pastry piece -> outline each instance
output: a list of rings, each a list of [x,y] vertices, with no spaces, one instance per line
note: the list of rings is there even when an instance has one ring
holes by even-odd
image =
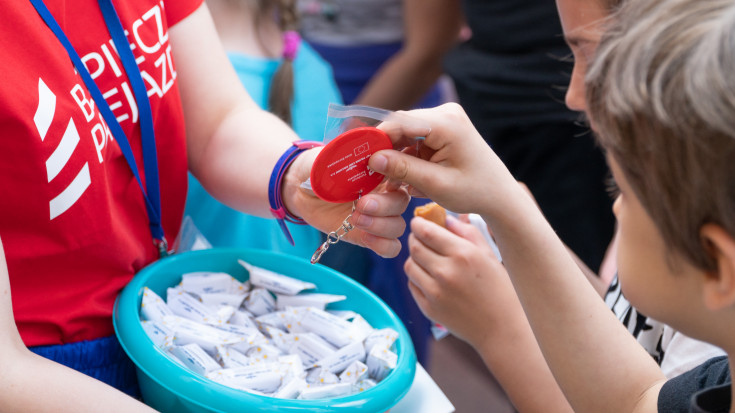
[[[446,225],[446,210],[441,206],[434,202],[433,202],[420,206],[416,207],[414,211],[414,216],[419,216],[426,219],[431,221],[443,227],[447,226]]]

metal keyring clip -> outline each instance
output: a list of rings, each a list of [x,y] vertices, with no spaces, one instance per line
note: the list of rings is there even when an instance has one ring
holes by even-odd
[[[327,239],[314,253],[310,261],[313,264],[318,263],[321,258],[330,246],[339,242],[348,232],[354,228],[354,227],[349,221],[356,209],[356,205],[360,198],[362,191],[360,191],[357,199],[353,201],[352,210],[350,214],[343,220],[342,224],[338,229],[327,234]]]

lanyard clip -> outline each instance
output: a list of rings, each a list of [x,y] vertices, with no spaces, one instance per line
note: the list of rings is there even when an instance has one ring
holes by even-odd
[[[316,251],[313,255],[310,261],[312,265],[313,264],[318,263],[322,256],[327,250],[329,246],[329,242],[325,241]]]
[[[165,236],[161,238],[163,239],[154,239],[153,241],[154,245],[158,248],[159,252],[159,258],[164,258],[171,254],[170,253],[168,249],[168,243],[165,237]]]

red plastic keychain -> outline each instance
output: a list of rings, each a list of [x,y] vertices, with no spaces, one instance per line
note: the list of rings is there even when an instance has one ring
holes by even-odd
[[[376,188],[382,181],[384,176],[369,169],[367,164],[371,155],[379,150],[392,149],[393,145],[388,135],[383,131],[373,127],[359,127],[343,133],[327,144],[318,155],[312,167],[310,178],[312,190],[322,200],[336,203],[353,202],[352,213],[345,218],[341,227],[327,235],[327,239],[314,254],[311,259],[312,264],[318,262],[321,257],[331,244],[335,244],[354,227],[349,221],[356,208],[356,204],[360,197]]]
[[[340,203],[355,201],[362,195],[370,192],[382,182],[384,176],[368,169],[368,162],[371,155],[379,150],[392,149],[393,145],[388,135],[382,130],[372,127],[359,127],[343,133],[327,144],[319,154],[313,164],[310,176],[311,187],[315,194],[321,199],[329,202]]]

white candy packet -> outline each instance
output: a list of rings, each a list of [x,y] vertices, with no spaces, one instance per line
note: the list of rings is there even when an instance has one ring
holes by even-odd
[[[284,354],[280,349],[273,345],[265,344],[251,347],[245,354],[255,363],[266,362],[270,363],[278,360],[278,358]]]
[[[306,313],[309,309],[309,307],[288,307],[282,312],[283,316],[283,320],[286,330],[292,333],[305,332],[306,330],[302,328],[301,321]]]
[[[264,288],[254,288],[250,292],[245,300],[244,305],[245,308],[257,317],[274,311],[276,307],[276,301],[269,291]]]
[[[335,348],[316,335],[312,333],[297,333],[292,336],[294,341],[289,351],[291,354],[295,354],[299,356],[303,362],[304,366],[311,367],[315,366],[315,363],[327,357],[335,352]]]
[[[230,320],[236,311],[236,308],[228,305],[225,305],[217,307],[205,306],[212,310],[216,319],[208,321],[209,324],[215,325],[219,325],[228,324]]]
[[[337,384],[321,385],[323,386],[315,385],[310,385],[303,389],[297,399],[307,400],[329,398],[335,398],[351,394],[352,392],[352,385],[348,383],[335,383]]]
[[[181,289],[169,288],[167,296],[167,305],[175,315],[179,316],[202,323],[213,323],[218,319],[214,311],[213,311],[198,300],[188,293]]]
[[[262,315],[255,318],[254,320],[259,329],[262,331],[269,327],[274,327],[283,330],[287,330],[287,320],[290,318],[288,314],[282,311],[278,312],[273,312]]]
[[[387,350],[391,348],[399,336],[398,332],[390,328],[382,328],[384,329],[375,330],[368,335],[364,341],[366,350],[369,354],[375,348],[385,349]]]
[[[281,386],[281,378],[279,374],[275,372],[273,363],[262,363],[256,365],[226,369],[221,369],[206,375],[206,377],[225,385],[232,387],[253,390],[267,394],[275,392]]]
[[[233,343],[232,342],[226,344],[245,354],[254,346],[265,345],[269,343],[268,338],[263,335],[257,328],[245,327],[227,323],[221,325],[213,326],[216,328],[242,338],[241,341]]]
[[[295,377],[291,379],[286,381],[285,381],[279,389],[274,393],[273,392],[273,397],[283,399],[293,399],[297,398],[303,389],[307,388],[308,385],[304,378]]]
[[[366,353],[362,342],[355,342],[341,348],[335,352],[315,363],[316,365],[336,374],[342,373],[346,367],[356,361],[364,362],[366,358]]]
[[[288,295],[276,294],[276,308],[280,310],[285,309],[288,307],[313,307],[321,310],[325,310],[327,304],[333,303],[345,300],[347,297],[343,295],[328,294],[320,293],[302,293],[295,295]]]
[[[366,360],[366,364],[368,367],[368,372],[369,376],[378,382],[382,380],[396,367],[397,361],[397,355],[393,352],[387,349],[382,349],[376,346],[369,353]]]
[[[306,374],[301,358],[295,354],[289,354],[278,357],[278,361],[280,365],[280,370],[284,379],[284,380],[293,377],[300,378],[304,378]]]
[[[377,385],[377,382],[374,380],[369,378],[365,378],[361,380],[360,380],[353,385],[353,392],[355,393],[364,391],[373,387]]]
[[[264,326],[265,333],[270,339],[272,343],[282,351],[287,354],[293,342],[293,335],[282,330],[278,328],[269,326]]]
[[[164,318],[164,324],[170,327],[174,332],[174,344],[178,346],[184,346],[191,343],[197,344],[203,349],[210,354],[214,354],[216,345],[228,345],[244,342],[244,338],[238,335],[210,326],[193,321],[182,317],[174,316],[168,316]]]
[[[344,383],[348,383],[355,384],[361,380],[368,377],[368,369],[366,365],[362,362],[357,359],[346,368],[342,372],[339,376],[340,381]]]
[[[168,306],[164,300],[156,293],[147,287],[144,287],[141,301],[140,314],[143,320],[154,321],[162,321],[165,316],[175,315],[173,312]]]
[[[236,310],[236,311],[230,319],[229,322],[230,324],[237,325],[245,327],[257,329],[259,327],[254,320],[253,314],[246,310],[240,308]]]
[[[324,385],[331,384],[340,383],[339,378],[333,373],[321,367],[315,367],[308,370],[306,377],[306,382],[310,384]]]
[[[181,284],[182,288],[188,292],[198,294],[196,295],[207,294],[244,294],[246,290],[240,282],[229,274],[222,272],[204,272],[192,272],[183,274]]]
[[[145,332],[157,347],[164,349],[170,348],[173,344],[173,330],[162,323],[157,321],[144,321],[140,322]]]
[[[352,319],[350,322],[351,328],[350,339],[354,341],[358,341],[362,342],[375,330],[361,315],[357,314]]]
[[[202,293],[198,294],[199,297],[204,305],[211,307],[219,307],[225,305],[234,307],[235,309],[239,308],[242,304],[246,297],[246,292],[240,294],[222,293]]]
[[[348,321],[354,318],[357,314],[355,311],[349,310],[331,310],[327,309],[326,311],[331,314]]]
[[[352,334],[352,325],[348,322],[338,317],[316,308],[311,307],[305,313],[300,322],[300,326],[307,331],[313,332],[321,337],[336,347],[340,348],[352,342],[351,336]]]
[[[237,261],[248,270],[250,277],[249,281],[255,286],[264,288],[277,294],[290,295],[295,295],[302,291],[316,288],[315,284],[307,282],[280,274],[274,272],[263,268],[252,265],[242,260]]]
[[[248,366],[252,364],[252,361],[244,354],[230,346],[218,345],[217,344],[215,354],[215,359],[219,364],[225,368],[231,368]]]
[[[199,346],[193,343],[182,346],[173,346],[169,351],[185,365],[189,369],[201,375],[205,376],[212,372],[222,369],[222,367]]]

